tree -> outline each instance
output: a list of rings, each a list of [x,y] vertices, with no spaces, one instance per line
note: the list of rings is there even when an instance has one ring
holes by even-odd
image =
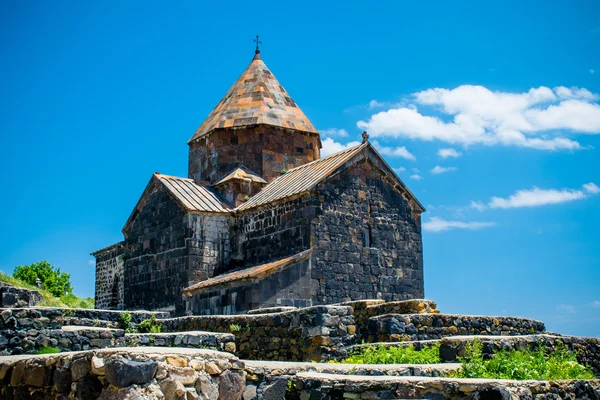
[[[56,297],[72,293],[72,286],[70,280],[70,274],[61,271],[60,268],[55,268],[46,261],[42,261],[28,265],[15,267],[13,274],[14,278],[18,279],[28,284],[35,286],[38,278],[41,281],[42,287]]]

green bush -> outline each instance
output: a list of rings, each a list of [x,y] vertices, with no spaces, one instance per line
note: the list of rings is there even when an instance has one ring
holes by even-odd
[[[419,351],[415,350],[414,346],[401,346],[387,347],[383,345],[362,347],[347,358],[341,363],[350,364],[433,364],[441,362],[439,354],[439,342],[431,346],[425,347]]]
[[[483,360],[482,343],[476,338],[472,343],[466,344],[465,356],[460,359],[463,367],[453,375],[459,378],[478,378],[524,380],[594,379],[594,373],[588,368],[578,363],[576,358],[576,354],[570,351],[567,346],[562,343],[557,344],[554,351],[547,354],[543,345],[539,344],[536,349],[502,351],[494,354],[492,358]]]
[[[137,333],[137,328],[131,323],[132,319],[132,315],[128,312],[122,312],[119,316],[119,327],[125,331],[127,333]]]
[[[242,327],[240,325],[236,324],[231,324],[229,327],[230,332],[234,333],[239,332],[241,331]]]
[[[37,354],[51,354],[60,353],[61,351],[59,348],[50,346],[42,346],[37,350]]]
[[[42,287],[56,297],[59,297],[72,292],[72,287],[69,274],[61,271],[60,268],[54,268],[52,265],[45,261],[38,262],[28,265],[15,267],[13,274],[14,278],[24,282],[35,287],[37,279],[41,280]]]
[[[141,333],[160,333],[162,330],[162,324],[159,320],[158,322],[155,315],[152,315],[150,319],[146,319],[141,322],[138,326],[138,331]]]

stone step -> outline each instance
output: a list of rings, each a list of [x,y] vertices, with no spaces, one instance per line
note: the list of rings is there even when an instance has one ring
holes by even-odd
[[[274,371],[279,375],[295,375],[304,372],[311,372],[348,375],[361,375],[376,376],[380,375],[399,376],[429,376],[434,377],[441,376],[445,376],[459,368],[460,364],[455,363],[433,364],[380,364],[378,365],[358,364],[321,363],[299,362],[267,361],[245,360],[246,372],[257,375],[272,375]]]
[[[125,333],[125,345],[130,346],[174,347],[193,348],[202,348],[218,350],[234,353],[236,352],[235,337],[232,333],[223,333],[200,331],[189,331],[185,332],[147,333]]]
[[[302,399],[307,398],[332,399],[487,399],[546,398],[545,394],[557,398],[566,398],[589,399],[596,398],[597,394],[600,389],[600,381],[522,381],[479,379],[461,379],[437,377],[409,376],[368,376],[322,373],[309,371],[298,373],[290,379],[289,390],[286,394],[286,399]]]
[[[484,316],[453,314],[387,314],[369,318],[360,328],[362,339],[366,342],[384,342],[407,341],[438,339],[449,336],[466,335],[479,335],[512,336],[542,333],[546,330],[543,323],[536,320],[524,318],[499,316]]]

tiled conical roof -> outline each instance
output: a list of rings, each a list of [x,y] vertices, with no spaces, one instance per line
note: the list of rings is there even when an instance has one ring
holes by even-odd
[[[258,124],[264,124],[293,129],[306,132],[317,133],[315,128],[267,67],[257,52],[249,66],[212,111],[190,140],[191,142],[207,134],[217,128],[237,127]]]

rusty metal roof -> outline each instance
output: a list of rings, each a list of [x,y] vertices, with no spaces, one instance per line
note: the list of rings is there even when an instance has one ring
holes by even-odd
[[[283,87],[269,70],[258,53],[247,68],[209,115],[189,141],[189,143],[209,133],[214,129],[262,124],[272,125],[306,132],[317,133],[315,128]]]
[[[233,180],[237,180],[250,181],[255,183],[259,183],[266,184],[267,182],[262,178],[256,174],[252,171],[242,166],[237,168],[214,184],[213,186],[215,186],[228,181]]]
[[[364,143],[329,156],[300,166],[290,170],[270,183],[260,192],[238,207],[239,210],[244,210],[263,205],[301,193],[308,190],[327,177],[337,169],[369,145]]]
[[[221,198],[207,186],[201,185],[196,183],[191,179],[171,176],[155,173],[153,177],[165,186],[169,191],[182,205],[188,211],[194,211],[220,213],[229,213],[233,211],[230,205]]]
[[[277,272],[279,272],[300,261],[308,259],[312,253],[312,249],[308,249],[292,256],[264,264],[232,272],[215,277],[198,283],[188,287],[183,290],[184,295],[189,295],[199,291],[213,290],[225,286],[230,286],[236,284],[240,284],[254,281],[258,281]]]

